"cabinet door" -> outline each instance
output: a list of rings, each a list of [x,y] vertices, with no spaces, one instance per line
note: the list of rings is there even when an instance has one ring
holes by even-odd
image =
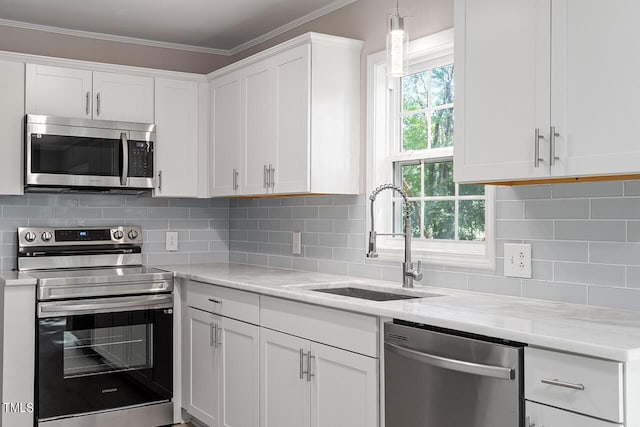
[[[136,76],[122,74],[99,72],[93,72],[93,79],[93,118],[103,120],[148,123],[154,123],[154,77]]]
[[[155,192],[155,196],[172,197],[198,197],[198,153],[198,86],[197,82],[156,78],[155,90],[156,141],[155,152],[157,164],[156,169],[161,177],[158,181],[158,186]]]
[[[310,180],[310,102],[311,74],[310,69],[311,45],[307,44],[278,55],[274,59],[274,96],[275,104],[274,108],[275,116],[274,121],[275,129],[273,149],[273,166],[275,170],[273,174],[274,181],[273,192],[278,193],[285,193],[308,192]]]
[[[24,174],[23,167],[24,133],[25,95],[24,91],[25,83],[25,65],[20,63],[0,61],[0,93],[2,97],[0,104],[0,148],[2,152],[0,159],[0,194],[7,195],[23,195],[23,178]]]
[[[313,342],[311,344],[312,359],[311,404],[311,427],[333,427],[338,426],[361,427],[376,427],[378,423],[378,383],[377,379],[378,363],[377,359]]]
[[[221,363],[222,387],[220,404],[221,426],[226,427],[259,427],[260,365],[260,327],[224,317],[221,324],[221,334],[218,338],[219,346],[221,353]]]
[[[272,71],[269,60],[264,60],[246,68],[243,73],[242,80],[243,100],[242,104],[243,112],[242,156],[241,177],[243,194],[259,194],[267,192],[265,176],[265,168],[272,162],[271,158],[273,134],[273,108]]]
[[[222,77],[211,82],[211,162],[213,169],[210,173],[211,196],[224,196],[235,195],[241,184],[240,167],[239,162],[240,156],[242,120],[241,93],[241,80],[240,73],[236,72]]]
[[[214,327],[220,319],[218,316],[192,308],[188,308],[188,319],[187,342],[188,348],[187,373],[188,377],[187,386],[187,408],[188,412],[211,427],[219,427],[219,365],[215,343],[215,331]]]
[[[296,337],[266,329],[261,327],[260,337],[261,347],[261,427],[310,427],[310,389],[309,384],[303,372],[307,365],[305,359],[301,357],[301,351],[306,354],[309,350],[309,341]]]
[[[455,180],[459,182],[484,182],[516,180],[549,176],[550,76],[550,0],[455,0],[455,84],[456,88],[455,111],[454,165]],[[539,149],[536,153],[536,129],[540,129]],[[542,159],[536,167],[535,158]]]
[[[31,64],[26,64],[26,113],[31,114],[49,115],[74,118],[91,118],[92,98],[92,71],[80,70]]]
[[[620,424],[612,423],[551,407],[527,401],[526,404],[526,414],[529,424],[524,424],[528,427],[538,426],[543,427],[612,427],[621,426]]]
[[[640,2],[632,0],[620,0],[613,3],[599,0],[553,0],[552,55],[552,125],[556,126],[558,134],[556,151],[559,158],[552,171],[554,176],[573,176],[636,173],[640,172],[640,146],[637,141],[637,101],[640,96],[637,71],[640,66],[640,51],[637,45],[637,26],[640,19]]]

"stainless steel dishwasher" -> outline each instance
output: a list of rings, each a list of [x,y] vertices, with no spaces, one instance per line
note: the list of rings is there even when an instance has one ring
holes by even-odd
[[[523,368],[523,344],[460,333],[396,320],[385,324],[385,411],[386,427],[524,427]]]

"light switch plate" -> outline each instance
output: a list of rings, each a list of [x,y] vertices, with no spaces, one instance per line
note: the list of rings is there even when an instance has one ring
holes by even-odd
[[[295,230],[292,234],[292,254],[295,255],[301,255],[301,232]]]
[[[166,251],[177,251],[178,249],[178,232],[171,231],[167,231],[169,232],[166,232]]]
[[[504,276],[526,278],[532,278],[531,244],[510,244],[504,243]]]

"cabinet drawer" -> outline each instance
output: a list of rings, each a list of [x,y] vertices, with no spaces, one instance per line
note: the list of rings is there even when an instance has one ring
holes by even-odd
[[[260,312],[261,326],[321,343],[355,352],[372,357],[378,357],[378,321],[376,317],[369,316],[271,297],[262,296]]]
[[[525,398],[529,400],[616,422],[624,422],[623,367],[622,363],[527,347],[525,351]]]
[[[621,427],[621,424],[613,423],[585,416],[539,404],[531,402],[526,402],[526,414],[529,424],[524,424],[528,426],[555,427]]]
[[[259,324],[259,295],[252,293],[233,289],[194,281],[187,282],[186,295],[187,306],[191,307],[254,324]]]

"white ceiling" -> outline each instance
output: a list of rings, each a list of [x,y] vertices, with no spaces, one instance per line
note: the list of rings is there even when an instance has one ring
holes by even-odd
[[[356,0],[130,0],[0,0],[0,24],[17,26],[98,38],[128,41],[135,43],[161,45],[165,43],[174,45],[172,47],[226,54],[234,53],[310,20],[335,10]],[[162,42],[158,43],[145,43],[145,41]]]

